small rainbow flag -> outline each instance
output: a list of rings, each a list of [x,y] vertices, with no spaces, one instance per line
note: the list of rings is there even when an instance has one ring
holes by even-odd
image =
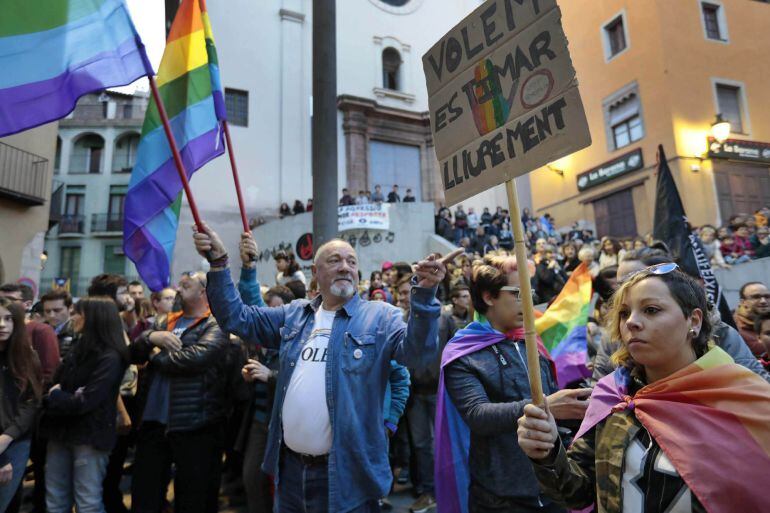
[[[586,263],[581,263],[574,271],[558,296],[542,316],[535,320],[535,328],[554,361],[557,369],[557,378],[560,388],[570,383],[590,376],[587,366],[587,337],[586,326],[589,315],[592,295],[592,279]]]
[[[203,0],[184,0],[181,4],[170,30],[157,78],[159,93],[168,116],[189,179],[193,172],[224,152],[222,123],[226,118],[224,99],[219,74],[218,62],[210,23]],[[178,228],[182,186],[156,105],[153,100],[148,108],[125,203],[124,236],[124,251],[135,264],[139,273],[150,289],[156,291],[168,286],[171,262]]]
[[[734,363],[731,357],[719,347],[714,347],[695,362],[668,377],[643,387],[632,397],[628,396],[630,375],[628,368],[619,369],[598,381],[576,440],[615,411],[630,409],[659,445],[690,489],[709,513],[754,512],[767,511],[767,498],[765,489],[770,460],[770,385],[751,371]]]
[[[123,0],[2,0],[0,20],[0,123],[0,137],[26,130],[63,117],[73,110],[79,97],[85,94],[107,88],[130,84],[142,76],[154,73]]]

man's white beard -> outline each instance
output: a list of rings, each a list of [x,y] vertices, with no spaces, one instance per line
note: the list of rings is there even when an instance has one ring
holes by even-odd
[[[331,294],[344,299],[350,299],[355,293],[355,288],[350,282],[342,281],[336,281],[331,285],[330,290]]]

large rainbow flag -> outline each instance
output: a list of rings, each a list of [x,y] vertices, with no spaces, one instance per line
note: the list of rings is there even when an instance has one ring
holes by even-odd
[[[0,6],[0,124],[0,137],[22,131],[63,117],[73,110],[79,97],[87,93],[112,87],[130,84],[142,76],[154,73],[123,0],[3,0]]]
[[[203,0],[184,0],[181,4],[170,30],[157,78],[159,93],[168,115],[173,133],[189,179],[193,172],[224,152],[222,123],[226,118],[224,100],[212,30]],[[125,203],[124,238],[124,252],[135,264],[139,273],[151,290],[156,291],[168,286],[171,262],[178,228],[182,185],[154,100],[148,108]]]
[[[590,376],[587,366],[587,337],[586,326],[590,311],[592,292],[592,279],[586,263],[581,263],[574,271],[558,296],[542,316],[535,320],[535,327],[556,365],[559,386],[563,387],[572,382]]]
[[[629,391],[630,372],[627,368],[619,369],[599,381],[593,391],[586,415],[576,438],[580,437],[615,411],[630,409],[653,437],[691,490],[709,513],[738,513],[767,511],[766,482],[770,464],[770,385],[751,371],[734,363],[731,357],[719,347],[714,347],[695,362],[668,377],[643,387],[631,397]]]

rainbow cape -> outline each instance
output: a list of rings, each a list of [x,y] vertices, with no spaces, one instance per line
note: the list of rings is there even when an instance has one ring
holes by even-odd
[[[85,94],[111,87],[130,84],[142,76],[154,73],[123,0],[3,0],[0,10],[0,122],[0,137],[22,131],[63,117],[73,110],[79,97]]]
[[[493,329],[482,316],[480,321],[475,321],[458,331],[447,344],[442,354],[435,420],[435,447],[434,478],[437,510],[443,513],[468,513],[468,493],[470,478],[468,462],[470,443],[470,431],[452,402],[445,387],[444,370],[453,361],[507,339],[520,340],[524,338],[524,328],[504,334]],[[551,359],[542,343],[538,338],[538,349],[545,358]]]
[[[668,457],[679,474],[709,513],[737,513],[767,511],[767,497],[764,488],[770,468],[770,384],[749,370],[734,363],[730,356],[718,347],[713,347],[703,357],[672,375],[642,388],[632,397],[628,395],[630,375],[628,369],[622,368],[601,379],[594,389],[586,415],[576,438],[582,436],[614,411],[630,409]]]
[[[558,296],[541,317],[535,320],[536,329],[554,360],[557,371],[557,379],[559,386],[563,388],[570,383],[590,376],[587,366],[587,337],[586,326],[590,311],[592,292],[592,279],[586,263],[581,263],[574,271]]]
[[[193,172],[224,152],[223,132],[221,124],[226,118],[225,107],[212,31],[203,0],[183,0],[171,27],[157,77],[159,93],[168,115],[173,133],[189,179]],[[151,101],[147,112],[125,203],[124,234],[124,251],[135,264],[140,275],[152,291],[156,291],[168,286],[171,262],[178,228],[182,186],[155,102]]]

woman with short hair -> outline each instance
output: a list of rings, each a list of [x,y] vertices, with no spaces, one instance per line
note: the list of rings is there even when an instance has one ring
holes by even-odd
[[[507,256],[486,256],[484,260],[474,263],[470,288],[472,304],[479,319],[457,332],[443,350],[436,413],[435,487],[438,512],[500,513],[559,513],[565,511],[541,493],[528,459],[519,447],[515,436],[516,422],[531,399],[524,339],[523,313],[516,258]],[[560,419],[581,419],[587,403],[579,398],[589,396],[590,390],[558,390],[552,363],[540,341],[539,368],[531,370],[539,373],[554,414]]]
[[[614,296],[610,318],[610,334],[622,343],[612,360],[621,367],[599,381],[591,398],[586,416],[569,452],[560,443],[552,413],[532,404],[525,406],[518,430],[519,445],[532,460],[538,482],[548,496],[573,510],[596,504],[597,512],[622,511],[661,513],[669,511],[723,513],[766,510],[765,473],[756,469],[770,469],[770,385],[750,371],[734,363],[728,354],[711,343],[711,325],[705,293],[700,285],[670,262],[649,267],[629,277]]]

